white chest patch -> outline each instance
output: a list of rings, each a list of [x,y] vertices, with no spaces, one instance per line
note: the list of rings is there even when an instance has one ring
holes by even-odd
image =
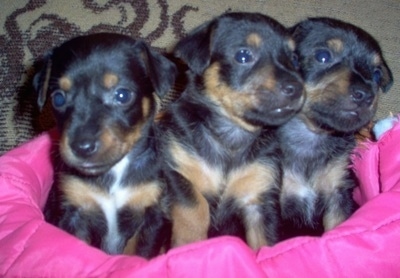
[[[108,195],[103,195],[97,194],[93,197],[101,208],[102,209],[106,219],[108,228],[107,233],[104,239],[102,248],[108,252],[108,253],[113,254],[120,252],[123,247],[124,242],[119,231],[118,224],[118,220],[117,213],[120,208],[124,206],[129,198],[128,189],[121,186],[121,181],[124,173],[129,163],[129,159],[125,157],[111,169],[112,173],[114,174],[115,180],[111,187]]]

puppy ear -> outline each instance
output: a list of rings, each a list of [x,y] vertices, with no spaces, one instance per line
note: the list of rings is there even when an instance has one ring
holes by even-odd
[[[152,50],[143,42],[139,42],[143,50],[144,54],[145,65],[147,73],[157,94],[160,98],[164,96],[172,87],[175,82],[176,77],[177,73],[177,69],[174,63],[162,55]]]
[[[52,62],[51,58],[51,54],[48,54],[44,60],[44,62],[40,71],[36,73],[33,79],[33,86],[38,95],[37,103],[40,110],[41,111],[44,106],[46,101],[48,88],[51,74]]]
[[[381,67],[382,73],[382,77],[381,81],[379,85],[384,93],[388,92],[390,89],[393,83],[393,77],[392,73],[390,69],[384,61],[383,64]]]
[[[211,21],[203,24],[196,28],[185,37],[181,40],[178,43],[175,47],[174,52],[175,56],[179,58],[185,62],[191,70],[197,74],[200,74],[206,69],[210,62],[211,54],[211,47],[213,31],[216,25],[215,21]]]
[[[301,22],[289,28],[289,32],[291,33],[293,39],[297,42],[303,39],[309,31],[309,23],[306,19],[306,21]]]

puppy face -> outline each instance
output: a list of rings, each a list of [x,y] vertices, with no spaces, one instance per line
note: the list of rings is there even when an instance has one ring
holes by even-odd
[[[300,23],[293,28],[293,36],[297,44],[299,60],[306,85],[307,99],[303,110],[309,120],[321,127],[342,132],[353,132],[365,125],[373,118],[377,108],[378,92],[380,88],[384,92],[388,91],[393,81],[391,72],[384,60],[378,44],[371,36],[364,31],[352,25],[337,20],[326,18],[313,18]]]
[[[63,159],[68,165],[85,174],[93,175],[101,173],[107,170],[129,152],[141,136],[146,136],[146,128],[152,120],[155,108],[154,92],[161,97],[170,87],[174,81],[175,69],[174,65],[160,55],[149,50],[145,44],[125,36],[114,34],[96,34],[75,38],[54,49],[47,59],[47,66],[35,76],[34,84],[39,93],[38,103],[41,108],[49,95],[58,126],[61,133],[60,152]]]
[[[303,102],[303,85],[300,77],[296,70],[296,62],[293,51],[295,46],[286,29],[280,24],[274,20],[261,14],[239,13],[230,13],[222,16],[197,28],[177,45],[175,51],[176,55],[184,61],[194,73],[201,77],[202,89],[224,114],[240,125],[248,129],[255,126],[270,125],[279,125],[286,121],[299,110]]]

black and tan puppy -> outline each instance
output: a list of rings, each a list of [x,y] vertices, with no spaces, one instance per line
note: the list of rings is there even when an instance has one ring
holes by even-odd
[[[352,192],[355,185],[349,166],[349,155],[355,145],[355,133],[371,121],[376,110],[379,90],[388,91],[392,83],[392,75],[384,60],[379,45],[368,33],[350,24],[327,18],[314,18],[301,22],[292,28],[296,43],[301,71],[305,82],[306,94],[306,101],[301,112],[280,129],[279,134],[284,156],[284,175],[281,199],[282,214],[286,224],[286,237],[302,234],[320,235],[324,231],[332,229],[349,217],[356,207],[352,197]]]
[[[144,43],[123,35],[100,33],[75,38],[54,49],[47,59],[45,68],[35,76],[34,84],[39,93],[38,103],[41,108],[49,94],[60,133],[59,154],[63,163],[58,175],[58,181],[53,187],[46,210],[49,221],[90,244],[112,254],[123,253],[128,240],[132,238],[128,249],[141,256],[150,257],[156,255],[168,234],[166,230],[168,226],[163,208],[164,184],[160,178],[160,162],[157,145],[154,135],[154,117],[156,110],[156,97],[162,97],[169,89],[174,82],[175,66],[161,55],[150,50]]]
[[[221,16],[200,26],[177,44],[175,54],[189,65],[189,84],[179,99],[170,105],[160,119],[159,124],[163,131],[163,150],[166,169],[166,175],[173,197],[171,214],[173,221],[172,245],[177,246],[219,235],[233,235],[243,237],[252,248],[274,244],[277,240],[277,229],[279,221],[279,193],[280,179],[278,142],[274,136],[274,131],[277,126],[289,120],[301,107],[303,100],[303,83],[296,69],[296,63],[293,51],[295,46],[288,32],[281,24],[264,15],[252,13],[229,13]]]

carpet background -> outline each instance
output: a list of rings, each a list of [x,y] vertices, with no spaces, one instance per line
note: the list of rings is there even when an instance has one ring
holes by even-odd
[[[79,35],[103,31],[117,32],[140,38],[154,47],[163,50],[170,50],[177,40],[193,28],[211,18],[227,11],[238,11],[261,12],[273,17],[289,27],[300,20],[312,16],[326,16],[339,18],[364,28],[380,42],[386,60],[394,75],[395,82],[390,92],[381,96],[376,118],[383,118],[392,113],[400,113],[400,86],[397,81],[400,74],[400,16],[400,0],[318,0],[310,1],[288,0],[248,0],[244,1],[232,0],[132,0],[71,0],[67,1],[57,0],[2,0],[0,14],[0,154],[20,144],[52,126],[52,119],[48,111],[40,114],[36,106],[36,96],[31,85],[31,80],[35,70],[35,63],[53,47],[68,39]]]

